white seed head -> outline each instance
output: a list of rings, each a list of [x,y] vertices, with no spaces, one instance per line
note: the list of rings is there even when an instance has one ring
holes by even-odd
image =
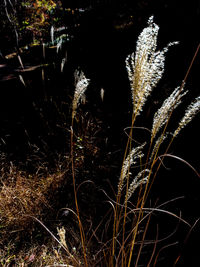
[[[175,131],[173,135],[175,138],[178,135],[181,130],[182,129],[189,123],[200,110],[200,96],[198,96],[187,108],[185,111],[185,114],[179,123],[178,127]]]
[[[182,97],[189,91],[184,91],[184,87],[182,86],[183,87],[178,87],[172,92],[170,96],[166,99],[165,100],[162,105],[154,115],[153,122],[153,124],[151,134],[152,139],[155,137],[158,132],[167,122],[170,117],[171,112],[181,103]]]
[[[127,195],[127,200],[132,196],[135,191],[140,185],[145,184],[147,183],[150,171],[148,170],[150,169],[145,169],[141,171],[140,171],[129,186],[128,192]]]
[[[89,84],[89,79],[87,79],[82,71],[80,71],[80,72],[76,70],[74,75],[75,79],[75,90],[74,97],[72,105],[72,120],[75,117],[77,108],[81,101],[84,102],[85,100],[85,94],[84,94]]]
[[[153,149],[150,156],[149,160],[151,161],[153,158],[154,157],[155,157],[158,152],[160,146],[164,141],[167,137],[168,134],[166,133],[165,135],[161,134],[162,135],[158,137],[153,147]]]
[[[102,87],[100,91],[100,95],[102,102],[104,99],[104,95],[105,91]]]
[[[142,150],[146,143],[142,144],[142,145],[132,149],[129,154],[124,161],[122,165],[121,174],[119,181],[118,188],[118,192],[120,193],[122,189],[124,182],[124,181],[127,177],[128,176],[131,165],[135,164],[136,163],[136,159],[141,158],[145,155],[142,152]]]
[[[139,115],[148,97],[153,89],[161,78],[164,71],[165,54],[168,50],[169,47],[177,43],[177,42],[170,43],[161,51],[156,52],[157,44],[157,40],[159,27],[153,21],[153,16],[148,19],[148,25],[141,33],[138,38],[136,46],[136,50],[135,54],[133,53],[126,58],[126,67],[131,87],[133,103],[133,111],[135,116]]]
[[[52,44],[54,44],[54,27],[52,25],[50,30],[51,40]]]
[[[60,239],[60,241],[64,247],[68,249],[68,245],[67,247],[65,236],[66,232],[64,227],[59,228],[58,226],[57,229],[58,235]]]

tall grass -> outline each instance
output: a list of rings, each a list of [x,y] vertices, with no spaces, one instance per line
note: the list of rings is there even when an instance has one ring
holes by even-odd
[[[174,139],[179,133],[193,118],[200,111],[200,98],[198,97],[187,107],[183,116],[176,129],[168,133],[168,126],[174,111],[182,102],[188,91],[184,89],[188,73],[180,86],[176,87],[169,97],[167,97],[159,109],[155,112],[152,123],[149,139],[144,143],[137,146],[134,145],[134,129],[137,118],[142,112],[145,104],[156,86],[162,77],[165,69],[165,59],[168,48],[178,43],[176,42],[169,43],[166,47],[161,50],[157,50],[157,43],[159,27],[154,22],[151,16],[148,21],[148,26],[140,33],[136,46],[136,51],[126,58],[126,67],[130,83],[132,102],[132,118],[130,130],[122,164],[121,173],[119,178],[116,196],[116,200],[112,202],[113,210],[113,235],[112,239],[104,252],[104,266],[114,267],[115,266],[138,266],[138,264],[151,216],[153,211],[165,212],[187,224],[186,222],[176,215],[161,209],[148,209],[145,205],[152,184],[161,165],[159,162],[159,153],[163,144],[167,144],[166,155]],[[72,116],[72,126],[76,111],[80,97],[85,91],[87,85],[86,80],[82,73],[81,91],[77,87],[74,96]],[[85,263],[87,267],[86,252],[84,245],[84,238],[82,225],[79,220]],[[135,247],[137,241],[142,242],[136,258],[133,259],[133,254]],[[140,230],[140,226],[146,219],[146,225],[141,241]],[[76,192],[74,187],[76,205],[78,218],[80,221]],[[131,202],[131,197],[137,192],[137,200],[135,204]],[[153,253],[149,259],[148,266],[152,265]],[[72,165],[73,163],[73,145],[72,147]],[[155,257],[154,266],[158,258]],[[75,179],[73,169],[73,181]],[[194,57],[195,59],[199,46]],[[131,208],[133,204],[136,208]],[[130,229],[130,220],[132,221]]]
[[[72,172],[73,182],[74,194],[76,210],[77,217],[80,231],[81,242],[82,246],[84,259],[85,265],[87,267],[88,265],[85,243],[85,235],[81,220],[80,215],[77,197],[77,192],[75,175],[74,162],[74,132],[73,128],[74,124],[74,120],[76,113],[77,108],[83,98],[85,92],[89,83],[89,81],[85,76],[83,72],[76,71],[74,77],[75,75],[75,91],[72,106],[72,113],[71,132],[71,156]]]
[[[132,97],[133,107],[131,127],[125,153],[118,185],[118,190],[115,207],[113,233],[112,252],[110,256],[109,266],[118,266],[120,261],[120,266],[132,266],[135,261],[132,258],[139,230],[140,224],[146,216],[144,216],[145,205],[151,185],[162,163],[156,165],[159,158],[159,151],[164,142],[169,142],[165,153],[167,153],[175,137],[192,119],[200,111],[200,100],[198,96],[186,109],[185,114],[179,123],[176,129],[171,133],[167,132],[169,123],[173,112],[181,103],[183,98],[187,92],[184,88],[186,77],[180,86],[176,88],[155,113],[153,119],[150,139],[140,146],[135,147],[133,143],[134,133],[134,127],[137,117],[141,113],[144,106],[153,89],[162,77],[164,70],[165,55],[169,47],[178,42],[169,43],[162,51],[157,51],[157,40],[159,27],[153,21],[153,16],[148,19],[148,26],[143,30],[138,39],[136,47],[136,52],[128,56],[126,60],[126,66],[130,83]],[[139,211],[134,219],[135,221],[132,226],[130,237],[127,240],[126,229],[127,216],[130,211],[130,206],[128,201],[135,192],[138,187],[138,198],[135,210]],[[121,246],[123,251],[115,261],[118,243]],[[136,267],[141,253],[141,248],[136,260]],[[145,145],[148,147],[145,154],[144,149]],[[146,229],[143,235],[143,240],[145,237]],[[148,219],[146,225],[148,227],[149,221]],[[159,137],[156,136],[160,133]]]

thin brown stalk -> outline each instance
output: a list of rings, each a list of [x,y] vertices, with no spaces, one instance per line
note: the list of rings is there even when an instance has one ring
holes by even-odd
[[[157,254],[155,259],[153,267],[155,267],[159,256],[160,252],[169,247],[174,246],[178,244],[178,242],[174,242],[172,243],[167,245],[161,248]]]
[[[74,160],[74,148],[73,141],[74,143],[73,136],[74,138],[73,127],[73,123],[74,121],[72,117],[71,132],[71,157],[72,171],[73,185],[74,193],[75,203],[77,215],[79,227],[80,235],[81,239],[81,243],[83,251],[84,260],[85,264],[86,267],[88,267],[87,257],[86,255],[85,240],[85,236],[82,224],[81,222],[79,209],[77,197],[76,183],[75,178]]]
[[[147,267],[148,267],[152,266],[150,265],[152,261],[156,251],[156,249],[158,238],[158,224],[157,227],[157,231],[156,238],[153,249],[151,256],[148,263]]]
[[[196,220],[192,227],[190,229],[184,241],[184,246],[186,244],[191,234],[191,233],[197,224],[199,222],[200,218],[197,220]],[[173,265],[173,267],[176,266],[176,265],[180,259],[182,255],[181,251],[180,253],[176,259]]]
[[[141,243],[137,256],[135,266],[136,267],[138,266],[138,264],[141,254],[143,248],[144,242],[146,235],[148,227],[150,222],[151,217],[151,213],[150,216],[149,215],[148,220],[146,224],[142,239]]]

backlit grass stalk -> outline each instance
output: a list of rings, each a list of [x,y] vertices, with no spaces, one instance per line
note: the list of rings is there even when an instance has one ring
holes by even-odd
[[[80,234],[82,247],[85,265],[86,267],[88,266],[86,250],[85,243],[85,235],[84,231],[80,217],[80,215],[77,197],[76,182],[75,176],[74,159],[74,119],[76,114],[77,108],[80,103],[81,99],[85,92],[89,83],[89,81],[85,76],[83,72],[76,71],[75,74],[75,90],[74,97],[72,105],[72,113],[71,132],[71,157],[72,171],[73,185],[75,202],[76,210],[78,221]]]

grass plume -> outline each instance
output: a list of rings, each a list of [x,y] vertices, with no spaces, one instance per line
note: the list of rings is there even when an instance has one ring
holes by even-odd
[[[160,51],[156,51],[157,45],[157,40],[159,28],[158,25],[153,22],[153,16],[151,16],[148,21],[148,25],[141,33],[138,38],[136,48],[136,52],[129,55],[126,59],[126,67],[131,87],[132,98],[133,102],[133,112],[135,117],[140,114],[145,103],[148,97],[161,78],[164,72],[165,54],[170,46],[178,43],[176,42],[170,43],[164,48]]]
[[[162,127],[166,124],[169,119],[171,112],[173,112],[177,106],[181,104],[182,97],[189,91],[184,91],[184,88],[182,87],[177,87],[171,94],[163,103],[161,107],[157,111],[154,115],[153,122],[152,131],[151,135],[152,139],[153,139]]]
[[[198,96],[187,108],[185,111],[185,115],[183,117],[180,121],[178,127],[175,131],[173,135],[175,138],[183,128],[195,117],[200,110],[200,96]]]
[[[136,117],[141,113],[148,97],[161,78],[164,72],[165,55],[169,47],[178,43],[176,42],[170,43],[160,51],[156,51],[159,26],[153,22],[153,16],[148,19],[148,25],[140,34],[136,44],[136,51],[126,58],[126,67],[130,83],[133,106],[132,121],[124,156],[121,173],[119,180],[114,219],[113,236],[112,251],[109,266],[116,266],[114,258],[118,241],[121,234],[121,243],[124,251],[121,255],[121,266],[126,266],[130,267],[132,263],[133,252],[137,241],[140,222],[144,220],[143,212],[145,204],[149,191],[149,185],[152,185],[151,177],[155,166],[161,145],[167,138],[169,134],[166,131],[169,121],[174,110],[180,105],[185,94],[189,92],[184,89],[186,78],[181,86],[176,88],[164,101],[160,108],[155,113],[153,119],[149,149],[146,155],[146,162],[145,164],[140,161],[140,166],[136,165],[135,158],[144,156],[143,145],[133,149],[133,131]],[[136,205],[139,211],[134,220],[131,239],[126,243],[127,238],[125,238],[126,232],[127,212],[129,208],[128,203],[137,188],[140,188]],[[185,127],[199,111],[200,107],[200,99],[198,96],[187,108],[184,116],[181,120],[166,150],[167,152],[175,136],[177,136],[181,129]],[[121,204],[121,194],[125,194],[125,202]],[[156,168],[154,178],[160,168],[161,162]],[[152,142],[160,131],[162,132],[155,142]],[[131,173],[130,169],[133,164],[135,173]],[[126,178],[126,188],[122,191],[123,185]],[[120,228],[123,229],[122,234]]]
[[[80,103],[81,100],[84,100],[84,94],[89,84],[89,79],[87,79],[82,71],[80,71],[76,70],[74,74],[75,80],[75,89],[73,101],[72,106],[72,120],[75,117],[77,108]]]

